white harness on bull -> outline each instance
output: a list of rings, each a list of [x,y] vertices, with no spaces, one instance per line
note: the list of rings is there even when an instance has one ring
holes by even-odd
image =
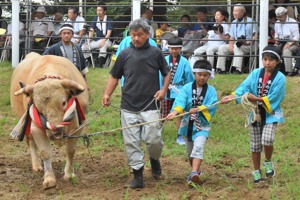
[[[46,118],[40,113],[34,104],[32,97],[28,104],[27,110],[21,118],[18,123],[10,134],[14,139],[18,139],[19,141],[23,141],[24,137],[30,133],[31,122],[34,121],[37,126],[41,129],[57,131],[70,124],[76,113],[77,113],[78,117],[78,123],[80,126],[85,119],[85,115],[83,111],[77,98],[70,96],[67,105],[66,111],[63,117],[63,122],[57,125],[54,125],[48,122]],[[53,76],[45,75],[34,82],[36,83],[42,81],[46,79],[62,79],[58,76]],[[26,89],[21,82],[20,85],[21,89],[14,94],[19,96],[19,94],[26,93]],[[61,139],[65,136],[63,134],[58,137],[54,136],[49,139]]]

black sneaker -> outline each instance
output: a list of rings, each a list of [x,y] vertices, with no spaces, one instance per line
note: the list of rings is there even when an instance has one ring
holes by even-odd
[[[233,72],[233,74],[240,75],[243,73],[237,69],[236,68]]]
[[[226,72],[227,71],[223,71],[219,68],[217,68],[216,73],[217,74],[225,74]]]
[[[288,73],[288,76],[293,76],[291,77],[298,75],[299,73],[299,68],[294,68],[293,71],[294,72]]]

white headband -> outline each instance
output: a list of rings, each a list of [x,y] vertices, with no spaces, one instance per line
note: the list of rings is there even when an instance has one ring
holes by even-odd
[[[66,27],[63,27],[59,29],[59,33],[60,33],[64,30],[71,30],[74,34],[74,29],[70,27],[64,26]]]
[[[168,45],[168,48],[182,48],[184,46],[180,45]]]
[[[272,50],[264,50],[263,49],[262,54],[265,53],[271,53],[275,55],[277,55],[275,56],[279,59],[277,60],[281,60],[281,56],[280,58],[279,54]]]
[[[210,79],[214,79],[215,78],[214,75],[214,71],[209,70],[205,69],[201,69],[198,68],[194,69],[192,71],[193,73],[197,73],[201,72],[199,73],[206,72],[210,73]]]

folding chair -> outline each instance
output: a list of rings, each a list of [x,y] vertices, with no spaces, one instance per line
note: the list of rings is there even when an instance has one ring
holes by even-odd
[[[2,52],[1,51],[1,55],[0,62],[5,62],[3,61],[8,60],[9,56],[10,51],[9,53],[9,51],[11,48],[10,44],[9,46],[10,40],[11,39],[10,36],[6,36]]]

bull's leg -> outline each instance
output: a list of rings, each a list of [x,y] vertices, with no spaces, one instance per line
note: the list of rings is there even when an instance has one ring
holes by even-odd
[[[35,142],[31,134],[28,137],[28,141],[31,155],[32,163],[32,167],[33,171],[39,172],[37,171],[42,171],[43,169],[41,165],[41,160],[38,154],[38,150]]]
[[[43,161],[44,165],[44,176],[43,187],[44,189],[48,189],[52,188],[56,186],[56,179],[52,168],[51,159],[52,158],[51,147],[50,142],[45,132],[38,128],[34,125],[32,123],[31,130],[32,133],[31,133],[40,152],[40,156]]]
[[[68,139],[68,141],[66,143],[66,163],[64,171],[64,179],[67,180],[76,176],[74,172],[73,165],[73,160],[75,152],[76,145],[77,139]]]

